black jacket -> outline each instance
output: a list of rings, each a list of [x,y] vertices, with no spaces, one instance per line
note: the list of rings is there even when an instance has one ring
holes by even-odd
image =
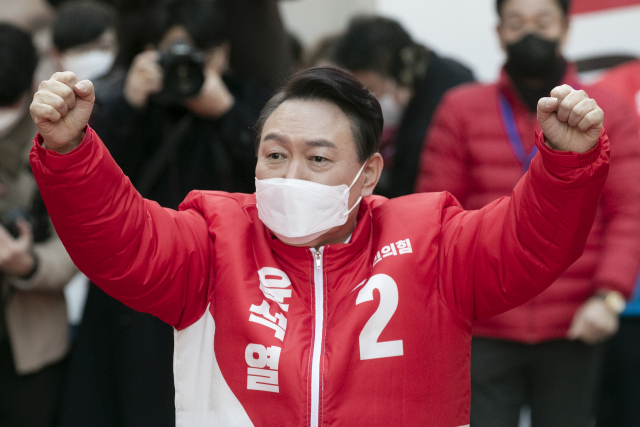
[[[145,198],[157,201],[161,206],[176,208],[192,189],[251,193],[255,191],[254,178],[256,160],[253,127],[263,106],[269,98],[269,92],[254,84],[243,80],[225,77],[225,83],[235,98],[235,104],[225,115],[215,120],[198,117],[182,106],[164,106],[151,101],[145,109],[136,109],[129,105],[122,95],[105,102],[92,121],[92,125],[118,164]],[[168,138],[174,138],[177,142],[166,157],[158,153],[166,143]],[[176,129],[184,126],[183,133]]]
[[[474,81],[473,73],[465,66],[453,60],[441,57],[432,52],[425,78],[416,83],[414,96],[408,105],[403,116],[397,136],[395,153],[391,170],[387,177],[382,177],[376,192],[387,197],[397,197],[413,193],[419,167],[420,155],[432,118],[444,94],[450,89],[461,84]]]

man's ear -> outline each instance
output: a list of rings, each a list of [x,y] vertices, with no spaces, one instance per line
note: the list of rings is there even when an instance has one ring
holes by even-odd
[[[383,158],[379,153],[375,153],[368,161],[362,173],[364,176],[364,181],[363,186],[361,192],[361,197],[365,198],[371,196],[380,178],[384,164]]]

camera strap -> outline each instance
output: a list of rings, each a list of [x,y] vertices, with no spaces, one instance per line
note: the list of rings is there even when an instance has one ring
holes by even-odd
[[[161,146],[148,161],[144,165],[136,182],[135,187],[143,197],[147,197],[153,187],[175,157],[177,153],[193,123],[193,115],[186,114],[174,125],[172,130],[166,133]]]

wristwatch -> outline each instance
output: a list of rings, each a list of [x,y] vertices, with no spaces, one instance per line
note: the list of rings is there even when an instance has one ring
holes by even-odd
[[[619,315],[625,310],[626,306],[626,301],[624,297],[620,292],[616,291],[607,291],[596,294],[602,298],[607,309],[616,314]]]

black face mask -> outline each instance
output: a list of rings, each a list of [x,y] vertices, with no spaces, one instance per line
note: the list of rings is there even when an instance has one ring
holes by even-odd
[[[542,79],[548,77],[553,71],[558,61],[557,50],[559,44],[559,40],[547,40],[530,33],[518,41],[507,46],[508,62],[507,60],[506,68],[510,75],[525,78],[537,78]]]

